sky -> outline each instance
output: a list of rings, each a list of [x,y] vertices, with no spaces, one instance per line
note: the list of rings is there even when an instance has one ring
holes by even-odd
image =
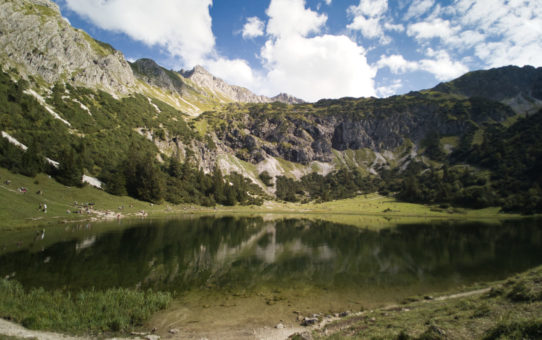
[[[108,43],[123,53],[129,61],[150,57],[165,68],[176,70],[189,69],[198,64],[229,83],[246,87],[256,93],[271,96],[284,92],[311,102],[324,98],[357,97],[385,97],[433,87],[438,83],[456,78],[469,71],[510,65],[542,67],[542,0],[274,0],[53,0],[60,6],[63,16],[75,27],[83,29],[95,38]]]

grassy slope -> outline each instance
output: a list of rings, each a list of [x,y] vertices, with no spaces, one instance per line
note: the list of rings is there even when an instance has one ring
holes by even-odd
[[[98,212],[109,211],[114,218],[118,212],[124,217],[135,216],[141,209],[152,216],[158,216],[191,213],[236,214],[255,214],[266,213],[289,214],[302,214],[305,218],[309,217],[362,226],[394,223],[402,221],[424,220],[430,218],[467,218],[471,219],[509,217],[514,216],[499,214],[499,208],[491,208],[479,210],[444,210],[429,206],[399,202],[394,199],[374,194],[318,204],[311,203],[307,204],[268,202],[261,207],[249,206],[207,208],[185,205],[172,206],[168,204],[154,205],[127,197],[112,196],[100,190],[87,186],[80,188],[67,187],[40,173],[35,179],[12,173],[0,167],[0,229],[15,229],[70,220],[85,220],[101,217],[97,214],[92,215],[67,213],[67,210],[75,210],[74,201],[81,203],[92,202]],[[39,203],[46,203],[49,209],[46,214],[38,210]],[[24,194],[18,191],[18,187],[26,187],[29,191]],[[12,180],[10,185],[4,184],[7,179]],[[42,195],[35,194],[39,190],[43,191]],[[376,223],[370,223],[369,215]],[[124,206],[122,212],[117,208]]]
[[[456,296],[440,297],[430,301],[420,298],[403,305],[362,312],[326,326],[324,330],[317,332],[316,338],[342,339],[346,337],[354,339],[538,339],[542,338],[542,267],[538,267],[525,273],[520,274],[506,280],[488,285],[490,289],[481,294],[460,294]]]

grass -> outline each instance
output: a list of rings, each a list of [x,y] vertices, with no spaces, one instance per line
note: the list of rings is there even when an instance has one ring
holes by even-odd
[[[0,279],[0,317],[17,322],[30,329],[41,330],[51,330],[79,334],[128,333],[142,326],[145,321],[155,312],[166,308],[172,299],[169,293],[136,290],[119,288],[102,291],[82,291],[72,294],[61,290],[47,291],[41,288],[37,289],[25,290],[18,282]]]
[[[353,198],[320,203],[285,203],[269,201],[262,206],[241,206],[208,208],[186,204],[172,205],[167,203],[154,205],[131,198],[110,195],[103,191],[89,186],[81,188],[65,187],[43,173],[33,178],[11,173],[4,168],[0,169],[0,229],[10,230],[61,223],[65,221],[83,221],[103,219],[107,211],[111,219],[120,214],[124,217],[136,216],[142,210],[151,216],[161,217],[192,213],[203,214],[279,214],[302,215],[306,218],[322,219],[334,222],[366,227],[372,221],[377,225],[389,225],[394,223],[424,221],[435,218],[452,219],[478,219],[519,217],[519,215],[501,214],[498,207],[477,210],[452,208],[444,209],[433,206],[400,202],[392,198],[375,194],[364,195]],[[67,213],[77,209],[73,202],[84,203],[95,203],[93,212],[89,214],[81,214]],[[40,203],[46,203],[48,208],[47,213],[38,210]],[[21,186],[28,189],[24,194],[18,191]],[[12,181],[9,185],[4,184],[6,180]],[[42,194],[38,195],[39,190]]]
[[[342,339],[346,337],[354,339],[536,339],[542,338],[542,295],[541,291],[542,275],[542,266],[504,281],[490,284],[490,289],[481,294],[475,294],[454,298],[439,298],[429,301],[421,299],[402,305],[383,308],[359,313],[326,326],[324,330],[319,331],[314,335],[318,339]],[[522,291],[522,298],[516,299],[517,291]]]
[[[0,168],[0,217],[0,229],[18,229],[24,227],[63,222],[65,220],[85,220],[98,217],[98,213],[93,215],[67,213],[68,210],[72,211],[76,209],[73,202],[84,203],[95,203],[95,211],[100,212],[110,211],[116,212],[120,206],[124,206],[123,214],[134,214],[138,211],[152,208],[149,203],[143,202],[127,197],[121,197],[110,195],[101,190],[88,186],[81,188],[67,187],[58,183],[47,175],[41,174],[33,178],[11,173],[4,168]],[[41,202],[47,204],[47,214],[37,209]],[[28,191],[23,194],[17,190],[24,186]],[[12,182],[8,185],[4,184],[8,180]],[[41,195],[36,193],[42,191]]]

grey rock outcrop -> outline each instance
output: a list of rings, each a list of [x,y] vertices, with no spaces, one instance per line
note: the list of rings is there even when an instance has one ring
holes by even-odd
[[[271,101],[275,102],[280,102],[290,104],[300,104],[305,103],[305,101],[301,99],[295,97],[285,93],[280,93],[280,94],[271,98]]]
[[[145,58],[136,61],[130,64],[135,75],[143,81],[151,85],[179,94],[180,96],[184,96],[188,90],[189,86],[183,82],[178,73],[166,69],[157,64],[154,60]]]
[[[228,84],[223,80],[211,74],[203,67],[199,65],[188,71],[181,70],[180,73],[183,77],[189,79],[202,89],[210,93],[219,97],[224,97],[234,102],[251,103],[262,103],[271,102],[268,97],[257,95],[253,93],[249,90],[243,87]]]
[[[74,28],[61,16],[59,8],[54,2],[47,0],[0,0],[0,59],[4,67],[14,67],[21,73],[28,76],[41,77],[46,83],[54,83],[58,81],[66,81],[75,85],[102,89],[114,93],[126,93],[135,83],[135,78],[129,65],[122,54],[106,44],[94,40],[84,32]]]

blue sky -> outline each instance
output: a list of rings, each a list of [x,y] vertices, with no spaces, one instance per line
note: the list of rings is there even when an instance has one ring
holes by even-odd
[[[508,65],[525,65],[542,66],[542,1],[535,0],[315,0],[56,0],[64,15],[75,27],[83,29],[97,39],[110,43],[130,60],[147,57],[170,69],[188,69],[199,64],[230,83],[247,87],[258,94],[273,95],[285,92],[310,101],[326,98],[375,96],[382,97],[432,87],[440,82],[453,79],[468,71]]]

